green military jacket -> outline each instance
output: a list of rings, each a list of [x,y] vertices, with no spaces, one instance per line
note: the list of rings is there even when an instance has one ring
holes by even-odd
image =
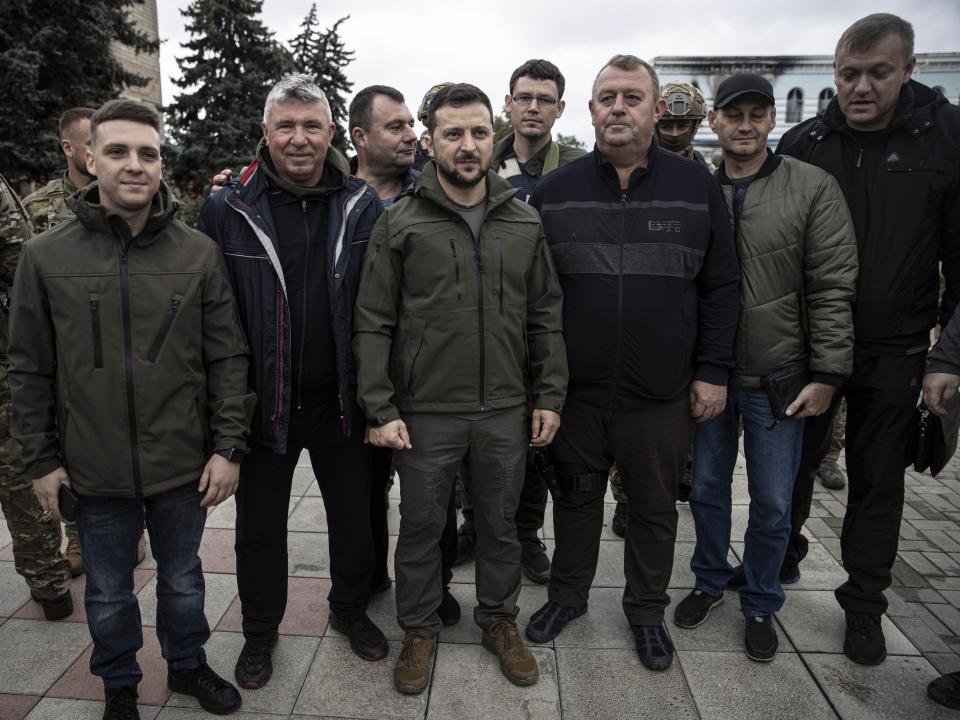
[[[117,497],[144,497],[197,481],[213,449],[244,448],[256,397],[247,387],[247,345],[237,317],[236,305],[222,253],[209,238],[174,219],[178,205],[164,184],[155,198],[153,212],[142,232],[133,238],[126,223],[99,204],[99,185],[93,182],[76,196],[76,220],[59,224],[25,244],[15,280],[10,323],[10,386],[15,410],[14,435],[22,442],[24,462],[31,477],[38,478],[64,465],[78,494]]]
[[[532,390],[534,407],[560,412],[565,398],[568,375],[562,331],[562,293],[537,212],[515,198],[515,189],[492,171],[487,173],[488,204],[478,240],[439,185],[434,163],[427,165],[414,190],[382,214],[368,242],[356,305],[353,347],[357,363],[360,402],[371,424],[382,425],[410,412],[471,412],[510,408],[526,403],[528,380]]]
[[[0,385],[0,391],[6,391],[6,352],[8,329],[8,309],[10,292],[13,282],[17,265],[24,242],[32,235],[27,213],[13,190],[2,176],[0,176],[0,364],[3,375]]]
[[[30,219],[34,232],[39,233],[74,217],[73,211],[69,206],[67,201],[78,189],[69,179],[66,171],[63,176],[52,181],[25,198],[23,202]]]
[[[523,166],[528,173],[539,178],[579,157],[585,154],[585,151],[579,148],[559,144],[552,140]],[[513,146],[515,133],[511,132],[499,141],[494,147],[490,167],[502,177],[507,170],[503,157]]]

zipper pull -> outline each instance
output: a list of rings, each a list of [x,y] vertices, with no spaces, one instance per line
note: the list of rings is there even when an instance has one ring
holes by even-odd
[[[863,154],[863,148],[861,147],[859,151],[859,152],[856,165],[857,168],[860,168]]]
[[[302,200],[301,203],[303,213],[306,214],[307,208],[307,202],[304,200]]]
[[[621,207],[625,207],[626,205],[626,192],[622,190],[621,197]]]

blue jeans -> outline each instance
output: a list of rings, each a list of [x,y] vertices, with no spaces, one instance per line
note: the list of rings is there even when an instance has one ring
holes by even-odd
[[[731,487],[738,449],[738,420],[742,417],[750,503],[743,561],[746,585],[740,592],[741,610],[746,617],[770,615],[780,610],[785,598],[778,576],[789,538],[791,500],[794,478],[799,465],[804,423],[803,419],[787,419],[770,429],[773,418],[765,391],[730,389],[725,410],[714,419],[697,425],[694,443],[693,490],[689,501],[695,522],[697,541],[690,566],[696,576],[696,589],[715,595],[722,594],[732,574],[727,558],[731,531]]]
[[[94,645],[90,663],[91,672],[102,678],[106,689],[137,685],[143,675],[135,656],[143,643],[141,620],[137,598],[133,591],[133,574],[137,561],[137,542],[142,529],[145,509],[152,550],[157,563],[157,605],[156,630],[162,654],[172,670],[195,668],[205,661],[203,646],[210,634],[204,611],[204,581],[198,553],[207,511],[199,505],[203,495],[191,484],[141,499],[80,496],[76,523],[80,538],[86,580],[85,603],[88,625]]]

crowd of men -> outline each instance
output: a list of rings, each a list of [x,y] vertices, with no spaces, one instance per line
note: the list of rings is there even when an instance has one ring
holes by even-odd
[[[457,557],[476,557],[476,624],[506,678],[519,686],[538,682],[539,664],[523,642],[548,643],[586,611],[598,559],[608,476],[617,467],[619,529],[625,537],[623,610],[642,665],[656,672],[671,667],[675,648],[664,620],[677,531],[677,502],[691,456],[695,587],[673,610],[674,633],[698,627],[731,588],[739,592],[746,655],[763,663],[778,653],[774,616],[801,572],[814,475],[829,447],[833,415],[845,398],[849,494],[840,547],[848,579],[835,592],[846,619],[844,653],[854,662],[875,666],[887,656],[882,626],[904,499],[904,469],[918,395],[940,415],[960,386],[960,330],[949,322],[960,291],[960,110],[914,79],[913,27],[897,16],[876,13],[852,24],[835,46],[837,96],[825,111],[785,133],[775,154],[766,145],[777,120],[772,86],[761,75],[736,74],[719,83],[709,110],[693,85],[660,82],[653,67],[634,55],[615,55],[599,69],[588,100],[597,142],[589,153],[556,144],[550,134],[565,105],[563,74],[548,60],[529,60],[514,71],[504,103],[513,132],[495,145],[492,101],[473,84],[442,83],[429,90],[417,112],[427,131],[419,145],[412,114],[399,90],[379,84],[359,91],[348,112],[354,164],[331,146],[335,131],[327,98],[307,74],[284,77],[265,98],[262,138],[239,176],[223,173],[194,230],[175,219],[178,202],[161,177],[160,117],[146,105],[122,99],[66,112],[59,127],[68,171],[23,204],[0,183],[0,268],[5,288],[1,498],[18,568],[49,620],[70,614],[70,564],[60,553],[60,518],[73,516],[86,580],[85,609],[94,647],[89,666],[105,685],[105,718],[135,718],[142,638],[133,574],[145,522],[158,577],[157,632],[171,687],[221,715],[240,708],[241,694],[205,663],[204,579],[198,553],[207,511],[235,494],[237,574],[244,641],[233,676],[247,690],[267,685],[287,597],[287,512],[296,461],[307,450],[326,509],[331,574],[330,621],[359,657],[375,663],[389,654],[388,642],[366,612],[371,596],[389,590],[387,494],[396,467],[402,500],[394,570],[398,622],[406,634],[393,671],[397,691],[420,694],[429,684],[438,633],[462,614],[448,587]],[[731,486],[741,427],[751,501],[741,566],[730,566]],[[548,586],[547,600],[521,632],[516,622],[523,574]],[[704,118],[721,143],[723,160],[715,171],[691,146]],[[947,674],[927,689],[937,702],[960,708],[960,678]],[[551,563],[540,540],[549,483],[557,542]],[[946,328],[926,367],[931,328]],[[460,486],[465,522],[458,532],[454,502]]]

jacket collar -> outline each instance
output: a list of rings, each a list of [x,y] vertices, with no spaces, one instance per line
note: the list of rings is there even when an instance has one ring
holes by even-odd
[[[505,165],[504,160],[505,156],[513,149],[515,137],[515,132],[510,132],[499,141],[493,148],[491,167],[496,173]],[[545,163],[551,145],[555,141],[551,138],[536,154],[523,164],[523,168],[528,174],[539,178],[542,176]]]
[[[782,158],[772,152],[767,148],[767,155],[761,167],[754,177],[754,180],[758,180],[772,174],[782,162]],[[717,182],[724,185],[731,184],[734,182],[727,175],[725,171],[725,162],[722,161],[716,173]]]
[[[934,110],[948,102],[944,97],[927,86],[915,80],[911,80],[902,88],[892,120],[884,132],[890,132],[899,128],[915,136],[925,132],[932,128],[934,123]],[[835,95],[824,112],[818,115],[818,120],[808,134],[812,139],[820,140],[828,133],[832,131],[847,133],[851,131],[840,108],[838,99]]]
[[[71,196],[69,205],[83,225],[89,230],[108,233],[128,243],[133,240],[130,229],[126,222],[116,214],[106,209],[100,202],[98,181],[94,181]],[[136,237],[136,241],[144,243],[150,242],[170,222],[174,219],[179,208],[179,203],[163,180],[152,202],[151,213],[142,231]]]
[[[646,167],[637,168],[632,172],[628,182],[627,190],[631,189],[637,184],[642,181],[644,177],[653,171],[658,161],[658,155],[671,152],[661,148],[654,135],[651,139],[651,144],[648,151]],[[615,183],[618,189],[621,189],[619,178],[615,167],[601,153],[595,143],[593,154],[598,171],[605,177]]]

